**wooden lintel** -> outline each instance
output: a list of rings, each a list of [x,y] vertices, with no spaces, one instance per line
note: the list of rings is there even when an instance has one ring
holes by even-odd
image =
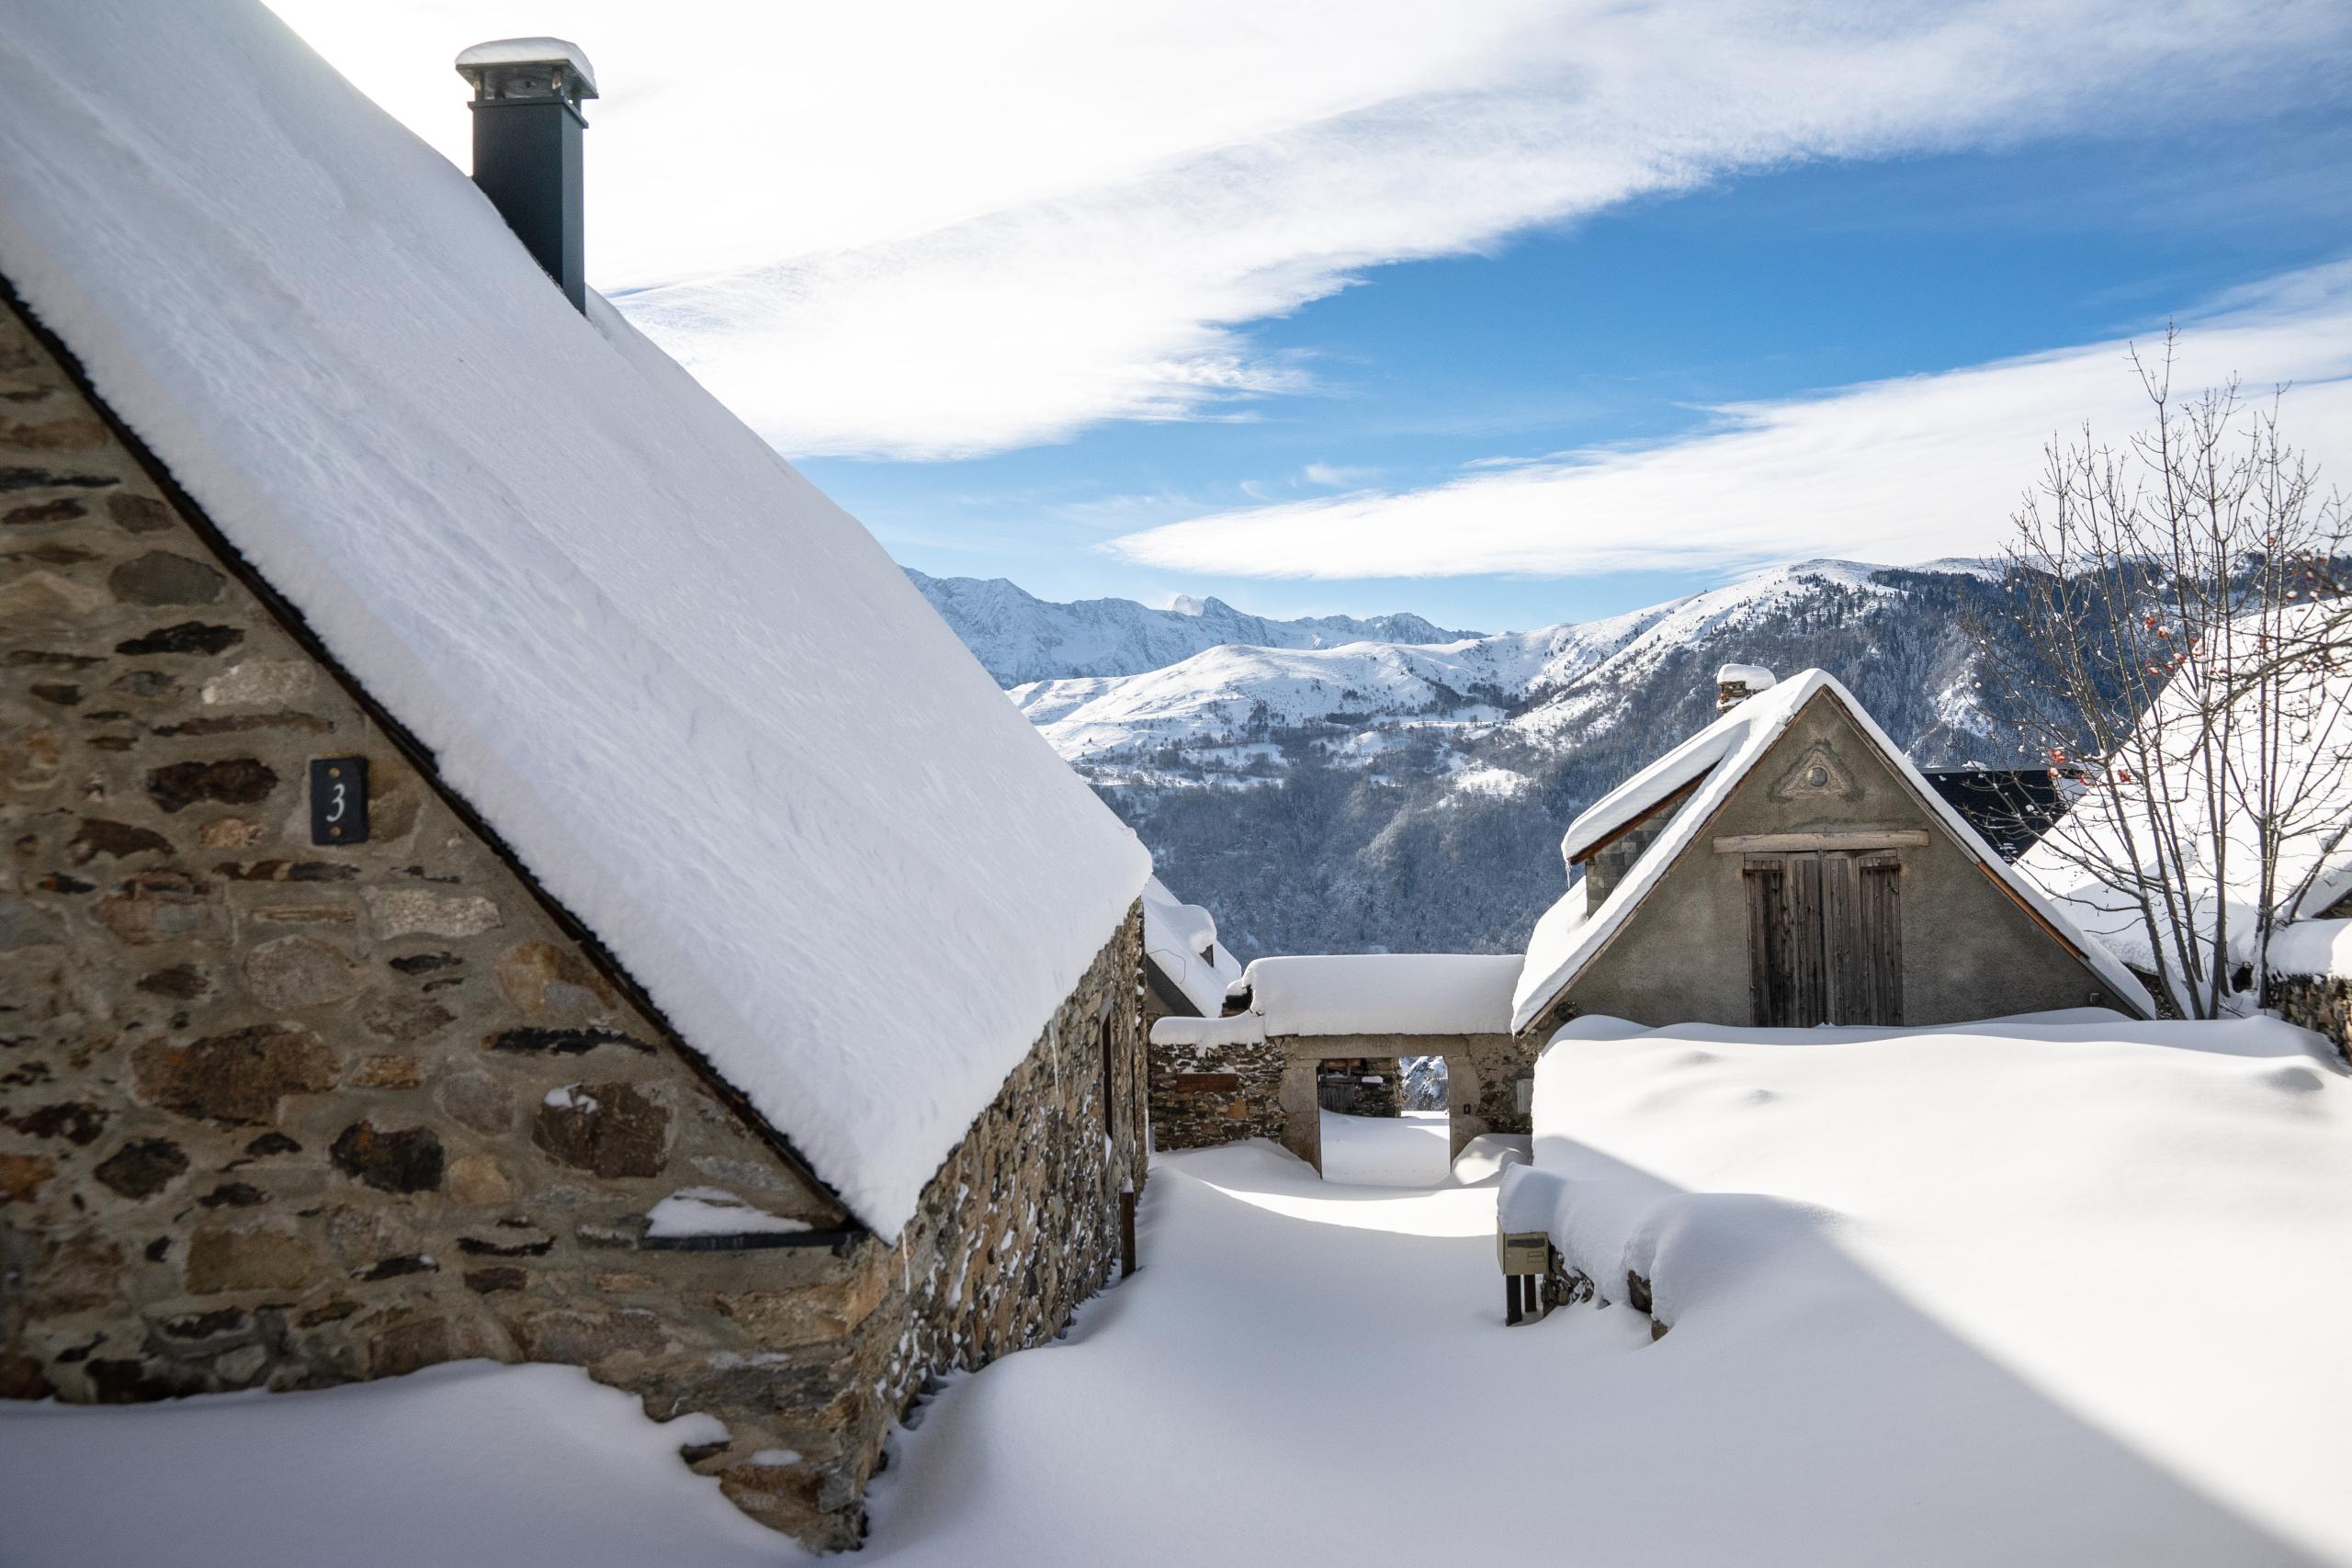
[[[1924,847],[1930,841],[1930,834],[1925,829],[1884,829],[1836,832],[1792,832],[1715,837],[1713,846],[1717,853],[1783,853],[1819,851],[1860,851]]]

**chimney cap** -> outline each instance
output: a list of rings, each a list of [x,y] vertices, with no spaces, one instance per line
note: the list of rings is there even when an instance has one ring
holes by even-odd
[[[484,90],[485,77],[493,70],[509,67],[548,66],[562,67],[571,76],[569,98],[576,100],[598,97],[593,68],[583,50],[568,40],[548,37],[529,37],[484,41],[465,49],[456,57],[455,69],[473,85],[479,96]]]
[[[1776,684],[1777,678],[1772,671],[1763,666],[1743,663],[1728,663],[1719,669],[1717,676],[1717,706],[1719,711],[1724,711]]]

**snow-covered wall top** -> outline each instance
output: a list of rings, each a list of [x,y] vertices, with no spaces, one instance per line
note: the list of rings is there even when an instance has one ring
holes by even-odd
[[[368,102],[256,4],[95,0],[14,13],[0,41],[0,270],[80,357],[99,391],[370,692],[438,754],[441,770],[560,899],[607,943],[674,1023],[876,1231],[895,1235],[925,1183],[1113,934],[1149,872],[1143,847],[1037,738],[874,540],[601,300],[574,312],[465,176]]]
[[[1250,1014],[1261,1020],[1267,1035],[1417,1034],[1501,1033],[1510,1032],[1512,995],[1522,961],[1516,955],[1398,953],[1281,956],[1255,960],[1242,975],[1251,995]]]

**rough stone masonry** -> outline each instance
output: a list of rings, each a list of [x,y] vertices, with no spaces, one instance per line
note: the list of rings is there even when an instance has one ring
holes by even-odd
[[[820,1549],[854,1545],[890,1424],[932,1376],[1051,1338],[1115,1264],[1120,1190],[1143,1184],[1138,911],[1131,914],[927,1190],[918,1217],[894,1247],[867,1235],[627,991],[624,976],[539,897],[144,467],[62,363],[0,298],[0,1396],[115,1403],[239,1388],[311,1389],[464,1358],[570,1362],[640,1396],[654,1418],[707,1411],[728,1424],[729,1440],[684,1455],[752,1516]],[[809,1225],[822,1246],[686,1251],[649,1245],[647,1211],[684,1189],[707,1189]],[[311,761],[365,758],[371,822],[365,844],[313,845],[307,787]]]

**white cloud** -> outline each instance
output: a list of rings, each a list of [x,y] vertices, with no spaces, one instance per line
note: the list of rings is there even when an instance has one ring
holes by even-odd
[[[2121,342],[2108,342],[1937,375],[1867,383],[1817,398],[1725,406],[1703,432],[1650,448],[1580,452],[1538,461],[1475,465],[1448,483],[1401,492],[1374,491],[1211,514],[1125,535],[1106,547],[1139,564],[1204,574],[1343,579],[1510,573],[1562,576],[1633,570],[1712,570],[1828,555],[1901,564],[1996,547],[2051,438],[2077,439],[2084,423],[2116,446],[2147,424],[2150,412]],[[2251,395],[2293,382],[2281,409],[2286,434],[2341,485],[2352,485],[2352,265],[2344,262],[2238,292],[2186,319],[2173,385],[2181,393],[2241,376]]]
[[[1629,197],[1794,158],[1879,156],[2164,118],[2254,113],[2322,91],[2352,22],[2340,1],[1976,0],[1837,8],[1804,0],[1566,5],[1515,0],[1369,7],[1355,0],[1009,1],[994,6],[640,5],[615,0],[273,0],[283,16],[382,104],[463,163],[468,122],[449,59],[463,43],[505,32],[561,32],[588,48],[604,85],[590,148],[590,272],[627,310],[785,450],[948,457],[1057,439],[1101,420],[1195,417],[1302,384],[1299,367],[1261,355],[1236,328],[1318,299],[1377,263],[1486,247],[1520,228],[1589,214]]]

